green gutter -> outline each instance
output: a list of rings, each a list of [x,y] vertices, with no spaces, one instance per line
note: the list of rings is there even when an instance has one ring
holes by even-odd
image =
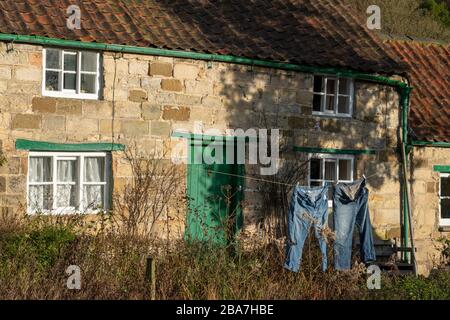
[[[360,150],[354,149],[341,149],[323,148],[305,147],[301,147],[295,146],[293,150],[297,152],[314,153],[322,153],[331,154],[352,155],[357,155],[366,154],[375,155],[377,152],[377,150],[367,149]]]
[[[315,73],[332,74],[337,76],[353,78],[363,80],[380,83],[393,87],[406,88],[407,84],[387,77],[336,68],[318,67],[308,66],[269,60],[261,60],[229,55],[224,55],[200,53],[194,52],[135,46],[110,44],[91,42],[83,42],[79,41],[58,39],[39,36],[4,34],[0,33],[0,41],[5,41],[32,44],[46,46],[53,46],[77,49],[95,50],[136,54],[162,56],[193,59],[197,60],[216,61],[230,63],[265,67],[295,71],[307,73]]]
[[[435,165],[433,168],[434,171],[437,172],[450,173],[450,166],[448,165]]]
[[[107,143],[85,143],[77,144],[57,143],[38,141],[29,140],[21,139],[16,139],[16,149],[19,150],[42,151],[70,152],[94,151],[123,151],[125,148],[125,146],[121,144]]]
[[[410,142],[411,147],[412,146],[416,146],[431,147],[437,147],[446,148],[450,148],[450,143],[448,142],[436,142],[418,141],[414,141],[414,140]]]

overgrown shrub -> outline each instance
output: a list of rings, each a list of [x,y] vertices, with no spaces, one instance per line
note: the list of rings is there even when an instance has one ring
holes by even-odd
[[[383,276],[380,290],[368,290],[366,284],[367,278],[365,266],[355,263],[352,271],[336,272],[330,267],[326,273],[321,271],[321,256],[313,236],[307,239],[303,253],[301,273],[293,273],[283,269],[284,249],[281,244],[273,242],[263,242],[253,237],[245,247],[239,241],[231,248],[204,245],[196,243],[189,244],[181,240],[172,242],[159,242],[155,239],[117,233],[106,228],[94,233],[72,223],[55,222],[44,217],[35,217],[13,231],[10,227],[0,232],[0,299],[149,299],[149,285],[145,277],[146,259],[149,255],[156,259],[156,299],[450,299],[450,271],[443,269],[433,272],[429,278],[408,276]],[[66,285],[68,277],[66,270],[69,265],[78,265],[81,270],[81,290],[69,290]]]

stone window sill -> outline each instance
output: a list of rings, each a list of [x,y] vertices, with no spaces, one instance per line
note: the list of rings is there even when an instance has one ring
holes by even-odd
[[[439,229],[440,232],[450,232],[450,226],[440,226]]]

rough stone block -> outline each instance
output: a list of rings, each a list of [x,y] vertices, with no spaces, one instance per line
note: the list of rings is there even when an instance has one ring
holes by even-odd
[[[163,118],[164,120],[183,121],[188,121],[190,118],[190,108],[186,107],[166,106],[164,106],[163,111]]]
[[[34,81],[36,82],[41,81],[42,73],[41,69],[26,67],[15,67],[14,72],[14,77],[16,80],[23,81]]]
[[[17,175],[19,176],[9,176],[8,178],[7,189],[8,193],[22,193],[25,189],[26,191],[26,176],[22,175]]]
[[[171,63],[157,62],[151,62],[150,64],[149,71],[149,75],[153,76],[156,75],[170,77],[172,76],[173,67]]]
[[[123,118],[140,118],[141,114],[141,103],[135,102],[118,102],[116,105],[115,112],[116,110],[116,116]]]
[[[130,74],[139,75],[147,75],[149,66],[148,62],[144,61],[134,60],[129,62],[129,72]]]
[[[198,66],[196,65],[191,64],[177,63],[174,67],[174,76],[175,78],[186,79],[193,79],[197,78],[199,70]]]
[[[213,108],[219,108],[223,106],[223,104],[221,98],[213,96],[205,96],[207,97],[203,97],[201,102],[203,106]]]
[[[161,82],[161,86],[162,90],[171,91],[181,92],[183,89],[183,85],[181,81],[177,79],[162,79]]]
[[[201,104],[202,101],[201,96],[188,95],[182,94],[176,94],[175,99],[176,103],[182,105],[196,105]]]
[[[82,115],[82,100],[70,99],[59,99],[57,103],[57,114],[70,115]]]
[[[41,115],[27,114],[17,114],[13,116],[12,123],[12,129],[40,129],[41,127],[41,122],[42,118]]]
[[[149,133],[149,124],[147,121],[131,120],[123,120],[125,121],[121,121],[121,132],[128,136],[133,137],[141,136],[146,135]]]
[[[304,118],[298,117],[292,116],[294,117],[288,117],[288,124],[290,128],[295,129],[300,129],[304,128],[305,124]]]
[[[374,223],[378,225],[396,225],[400,223],[400,210],[394,209],[376,209],[374,213]]]
[[[437,192],[438,188],[438,186],[436,182],[427,182],[426,189],[427,193],[430,193],[435,194]]]
[[[161,115],[161,109],[159,105],[152,104],[148,103],[142,105],[142,116],[144,120],[156,120],[160,119]]]
[[[12,75],[12,71],[10,66],[6,65],[2,65],[1,67],[0,65],[0,79],[9,80],[11,79]]]
[[[137,102],[141,103],[147,101],[147,92],[144,90],[138,89],[134,89],[129,91],[129,100],[133,102]]]
[[[34,112],[43,113],[54,113],[56,112],[56,108],[57,100],[53,98],[43,97],[34,97],[32,100],[32,109]]]
[[[40,68],[42,68],[42,53],[38,52],[40,53],[33,52],[35,53],[29,53],[28,56],[28,60],[30,65]]]
[[[165,137],[170,136],[171,132],[171,127],[170,123],[161,121],[152,121],[151,124],[151,135],[158,136],[163,136]]]
[[[92,119],[73,117],[67,117],[67,131],[72,132],[78,132],[84,134],[93,133],[97,133],[98,131],[98,120],[96,119]]]
[[[43,130],[48,131],[65,131],[65,117],[63,116],[59,116],[47,115],[49,116],[44,116],[42,120],[43,122]]]

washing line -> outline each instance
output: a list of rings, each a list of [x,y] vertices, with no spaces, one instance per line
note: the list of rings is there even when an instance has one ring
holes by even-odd
[[[241,178],[244,178],[252,180],[257,181],[265,182],[275,184],[286,186],[293,187],[297,186],[297,184],[292,184],[275,181],[273,181],[265,179],[257,178],[251,176],[245,175],[241,175],[228,173],[207,169],[208,173],[212,172],[215,173],[230,176]],[[364,179],[365,177],[365,180],[368,180],[376,176],[378,176],[378,174],[374,174],[368,177],[363,176]]]

